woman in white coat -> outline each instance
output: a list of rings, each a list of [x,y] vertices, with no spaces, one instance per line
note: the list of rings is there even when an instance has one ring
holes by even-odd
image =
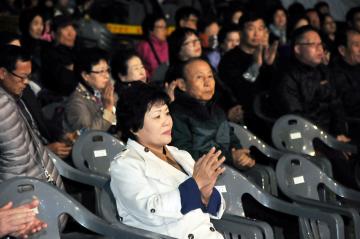
[[[215,230],[209,218],[220,219],[225,209],[224,199],[214,186],[218,177],[225,169],[221,166],[225,159],[224,157],[219,158],[222,153],[213,148],[205,155],[195,162],[188,152],[166,145],[171,142],[172,119],[169,113],[168,105],[169,99],[166,93],[157,88],[140,82],[136,82],[124,92],[117,106],[117,122],[122,134],[122,139],[127,141],[127,149],[116,157],[110,166],[111,180],[111,189],[115,197],[119,216],[124,224],[179,238],[204,238],[209,239],[214,238],[218,239],[223,238],[220,233]]]

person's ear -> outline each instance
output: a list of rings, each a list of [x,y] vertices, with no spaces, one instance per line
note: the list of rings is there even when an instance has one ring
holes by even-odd
[[[184,19],[181,19],[179,22],[179,26],[182,27],[184,27],[186,22]]]
[[[87,82],[89,79],[89,73],[88,73],[84,71],[83,72],[82,70],[81,75],[85,82]]]
[[[178,79],[177,80],[178,84],[178,88],[183,91],[186,92],[187,90],[186,84],[184,79],[180,78]]]
[[[138,132],[134,132],[134,130],[130,129],[130,132],[137,137],[138,137]]]
[[[126,82],[127,81],[127,77],[123,75],[120,73],[118,73],[118,76],[121,82]]]
[[[338,47],[338,50],[341,56],[344,57],[345,57],[346,51],[345,46],[341,45]]]
[[[4,80],[5,76],[7,73],[6,69],[2,67],[0,69],[0,80]]]
[[[300,47],[297,43],[294,47],[294,50],[295,54],[300,54]]]

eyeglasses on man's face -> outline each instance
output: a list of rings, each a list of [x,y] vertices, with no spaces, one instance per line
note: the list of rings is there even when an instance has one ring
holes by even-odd
[[[22,83],[26,81],[27,80],[29,80],[30,81],[32,77],[32,75],[30,74],[25,76],[21,76],[11,71],[8,71],[8,74],[9,72],[12,76],[16,77],[15,78],[18,82],[22,82]]]
[[[92,73],[102,75],[109,74],[111,70],[112,69],[108,68],[107,69],[96,71],[95,70],[89,71]]]

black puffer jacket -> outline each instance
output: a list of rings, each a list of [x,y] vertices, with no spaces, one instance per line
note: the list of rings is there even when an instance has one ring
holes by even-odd
[[[310,120],[322,128],[337,135],[345,133],[345,129],[344,112],[341,100],[336,94],[336,91],[330,78],[330,74],[328,69],[326,66],[320,65],[314,68],[295,60],[283,75],[278,91],[278,98],[280,102],[280,113],[287,114],[291,113],[300,115]]]
[[[206,153],[214,146],[218,149],[221,149],[223,154],[226,158],[226,163],[232,164],[231,148],[241,148],[240,142],[234,134],[228,123],[226,116],[222,109],[216,106],[213,101],[207,102],[201,102],[178,90],[176,90],[175,100],[170,106],[170,110],[174,123],[172,137],[172,144],[181,149],[188,151],[196,161],[201,156]]]

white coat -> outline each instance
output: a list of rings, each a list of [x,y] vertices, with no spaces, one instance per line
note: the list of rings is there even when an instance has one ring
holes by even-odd
[[[223,238],[221,234],[215,230],[210,221],[210,214],[204,212],[199,208],[191,211],[183,215],[181,212],[181,203],[180,192],[178,188],[180,184],[190,177],[156,156],[150,151],[145,151],[143,146],[129,138],[127,145],[127,150],[117,156],[111,164],[110,170],[111,178],[110,186],[116,200],[118,213],[124,224],[178,238],[190,238],[198,239],[202,238],[211,239],[218,239]],[[170,146],[166,146],[168,150],[173,157],[183,168],[190,175],[192,175],[194,165],[194,161],[190,154],[186,152]],[[221,203],[220,208],[216,216],[211,216],[213,218],[220,219],[225,209],[225,201],[221,195]]]

